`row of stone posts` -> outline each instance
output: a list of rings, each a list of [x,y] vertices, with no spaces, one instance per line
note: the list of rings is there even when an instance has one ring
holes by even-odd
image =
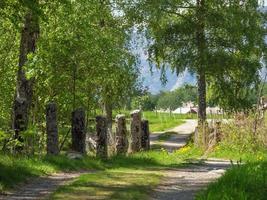
[[[115,120],[116,124],[116,153],[126,155],[124,154],[138,152],[142,150],[150,150],[149,129],[149,121],[141,119],[141,112],[138,110],[131,112],[131,122],[129,138],[129,143],[128,140],[128,134],[126,124],[126,119],[125,115],[118,115]],[[72,150],[79,153],[84,154],[86,153],[86,136],[85,115],[85,111],[82,109],[76,109],[72,114],[71,126],[72,144]],[[56,105],[53,103],[47,105],[46,112],[47,141],[47,154],[53,155],[57,155],[59,153],[57,119],[57,114]],[[100,116],[96,116],[96,134],[97,138],[96,143],[96,156],[103,158],[108,158],[108,140],[107,121],[106,117]]]

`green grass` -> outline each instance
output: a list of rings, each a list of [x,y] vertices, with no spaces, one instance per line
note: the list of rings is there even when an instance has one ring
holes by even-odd
[[[215,182],[210,184],[207,189],[199,193],[196,199],[199,200],[211,200],[215,199],[222,200],[255,200],[261,200],[266,199],[267,193],[267,149],[260,149],[254,152],[248,150],[246,151],[240,151],[236,148],[232,148],[221,145],[219,145],[207,156],[217,158],[229,159],[241,162],[241,164],[236,165],[229,169],[227,171],[224,175]]]
[[[262,162],[250,163],[243,165],[239,166],[235,166],[228,170],[219,180],[214,183],[210,184],[207,189],[199,194],[196,199],[199,200],[231,200],[231,199],[236,200],[262,200],[266,199],[267,195],[267,162]]]
[[[27,157],[17,156],[17,157],[5,155],[0,155],[0,193],[6,190],[10,189],[17,184],[26,180],[30,178],[50,174],[61,171],[75,171],[85,169],[102,169],[101,161],[87,157],[81,160],[71,160],[64,156],[37,158],[39,157]]]
[[[148,199],[152,188],[156,186],[159,182],[161,177],[160,173],[157,173],[153,171],[138,170],[128,169],[112,169],[93,174],[89,174],[83,175],[69,185],[62,187],[55,192],[49,199],[66,199],[71,200],[94,199],[110,199],[108,200],[126,199],[130,200],[137,199]]]
[[[227,147],[218,145],[208,156],[211,157],[219,158],[228,159],[239,161],[250,162],[257,162],[263,160],[267,160],[267,149],[261,149],[254,152],[252,151],[240,151],[231,149]]]
[[[148,120],[149,120],[150,131],[153,132],[160,132],[165,131],[180,125],[183,124],[186,119],[197,119],[197,115],[195,114],[176,114],[162,113],[158,113],[151,111],[145,111],[143,112],[142,113],[142,118]],[[113,112],[113,119],[115,119],[116,115],[120,114],[124,114],[128,120],[127,121],[128,128],[130,125],[130,111],[124,110],[117,110]],[[92,126],[94,131],[94,128],[95,130],[94,124]]]
[[[196,119],[197,115],[191,114],[176,114],[162,113],[158,113],[151,111],[145,111],[141,113],[143,114],[142,118],[148,120],[149,120],[150,130],[152,132],[159,132],[167,130],[173,128],[182,124],[187,119]],[[120,113],[121,114],[125,114],[127,118],[130,118],[130,111],[115,111],[113,114],[114,119],[116,115]]]
[[[152,132],[158,132],[170,129],[180,125],[183,124],[185,119],[190,118],[190,116],[188,115],[173,114],[171,115],[167,113],[163,113],[147,112],[143,112],[143,118],[149,120],[150,130]]]

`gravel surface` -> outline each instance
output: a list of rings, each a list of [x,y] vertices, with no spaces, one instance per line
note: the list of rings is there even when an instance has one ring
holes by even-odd
[[[208,183],[214,181],[218,178],[224,173],[226,168],[230,167],[230,162],[228,161],[218,160],[214,161],[208,160],[203,163],[204,164],[198,165],[190,165],[186,167],[172,170],[168,170],[164,172],[164,178],[159,186],[152,192],[151,200],[193,200],[197,192],[206,187]]]
[[[158,132],[151,134],[150,138],[151,144],[152,145],[160,144],[162,147],[169,151],[173,151],[174,150],[183,147],[185,144],[186,146],[187,141],[192,133],[194,132],[197,125],[197,120],[185,120],[187,121],[183,124],[177,127],[164,132]],[[178,133],[173,135],[166,141],[158,143],[158,138],[160,135],[165,133],[166,132],[175,132]]]
[[[209,159],[207,160],[197,161],[198,164],[191,164],[185,167],[176,169],[167,170],[163,172],[164,177],[161,183],[152,193],[151,200],[193,200],[197,192],[206,187],[208,183],[214,181],[222,175],[228,167],[232,166],[231,165],[230,161],[217,159]],[[192,133],[193,133],[197,124],[197,120],[186,120],[186,122],[180,126],[165,132],[176,132],[177,134],[172,135],[167,141],[161,142],[157,141],[160,134],[164,134],[164,132],[159,133],[155,133],[151,135],[151,145],[159,145],[164,148],[171,152],[184,146]]]

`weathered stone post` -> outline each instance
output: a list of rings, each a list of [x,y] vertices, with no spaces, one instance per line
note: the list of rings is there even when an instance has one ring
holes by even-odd
[[[141,112],[140,110],[136,110],[131,113],[131,132],[130,137],[131,141],[130,148],[130,153],[132,153],[137,152],[141,150]]]
[[[56,155],[59,153],[58,140],[58,136],[57,117],[57,113],[56,104],[54,103],[49,103],[46,107],[46,120],[47,138],[47,154],[50,155]]]
[[[149,125],[149,121],[147,120],[142,120],[141,125],[142,132],[141,133],[141,146],[143,150],[150,150],[150,138]]]
[[[107,121],[106,117],[101,116],[97,116],[96,119],[96,128],[97,136],[96,153],[97,157],[99,157],[103,159],[106,159],[108,156],[108,143],[107,126]]]
[[[85,113],[84,109],[80,108],[72,112],[72,150],[83,154],[86,153],[86,142],[85,144],[86,139],[85,122]]]
[[[119,154],[126,154],[128,149],[127,132],[126,126],[126,122],[125,115],[117,115],[116,118],[116,153]]]

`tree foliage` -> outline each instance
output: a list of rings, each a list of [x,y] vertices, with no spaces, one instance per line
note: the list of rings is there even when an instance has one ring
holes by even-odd
[[[160,68],[164,69],[169,66],[179,74],[187,69],[197,75],[198,81],[198,85],[199,115],[201,120],[205,120],[206,98],[206,83],[211,87],[216,88],[216,92],[220,92],[221,97],[226,94],[220,89],[221,85],[229,91],[228,96],[235,92],[236,87],[250,86],[257,83],[260,66],[260,60],[265,50],[264,38],[265,32],[263,27],[264,21],[264,14],[259,11],[259,5],[257,0],[238,1],[234,0],[227,1],[221,0],[199,0],[195,1],[181,0],[172,0],[168,1],[162,0],[153,1],[149,0],[121,1],[120,2],[125,12],[134,23],[139,27],[144,28],[149,41],[149,58],[151,62],[157,63]],[[234,81],[236,86],[227,87]],[[244,81],[243,85],[238,84],[241,80]]]
[[[102,108],[103,101],[108,101],[115,106],[123,106],[139,85],[138,80],[139,69],[135,57],[131,51],[130,40],[131,28],[126,22],[123,16],[117,15],[115,11],[114,2],[108,0],[100,1],[94,0],[90,1],[84,0],[66,0],[54,1],[38,0],[32,1],[26,0],[16,1],[6,0],[1,2],[0,7],[1,18],[0,19],[0,80],[1,93],[0,102],[0,125],[2,130],[9,130],[11,126],[12,109],[17,79],[17,75],[19,59],[21,34],[24,24],[25,15],[30,12],[37,16],[40,28],[40,33],[36,45],[36,51],[32,52],[27,55],[27,61],[23,67],[27,80],[33,80],[33,95],[30,115],[29,118],[29,128],[37,131],[45,131],[44,126],[45,107],[47,103],[52,101],[56,103],[59,109],[59,121],[61,129],[63,124],[69,124],[70,117],[73,110],[79,107],[84,107],[89,118],[96,109]]]

